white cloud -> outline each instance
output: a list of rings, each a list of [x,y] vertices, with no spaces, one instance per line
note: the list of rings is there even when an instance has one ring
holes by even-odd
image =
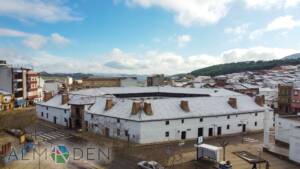
[[[179,47],[183,47],[187,44],[186,43],[190,42],[192,38],[191,37],[190,35],[184,34],[182,35],[180,35],[176,37],[177,42]]]
[[[257,9],[269,10],[270,9],[288,9],[286,8],[294,7],[300,4],[300,0],[244,0],[248,8]]]
[[[180,24],[187,27],[193,24],[213,24],[218,22],[222,18],[226,16],[229,9],[229,5],[232,0],[190,0],[186,1],[178,0],[177,1],[171,0],[126,0],[126,3],[131,6],[137,5],[146,8],[155,7],[159,7],[168,11],[175,13],[175,20]]]
[[[246,61],[265,60],[281,59],[282,58],[285,56],[295,53],[299,52],[298,51],[294,49],[278,48],[272,48],[260,46],[256,47],[250,48],[238,48],[229,50],[222,52],[221,56],[224,63],[237,62]]]
[[[21,42],[24,44],[24,45],[30,48],[35,49],[41,49],[47,42],[47,38],[43,36],[39,35],[31,35],[27,37]]]
[[[70,41],[70,40],[63,36],[57,33],[52,33],[51,36],[52,41],[57,44],[64,45],[68,44]]]
[[[242,39],[248,31],[249,25],[250,24],[246,23],[235,27],[229,27],[224,30],[224,31],[226,34],[230,34],[234,36],[233,40],[236,41],[238,41]]]
[[[21,20],[36,20],[44,22],[48,22],[51,23],[61,21],[70,21],[79,20],[83,19],[79,17],[74,15],[72,9],[68,7],[59,1],[36,0],[35,0],[0,0],[0,15],[5,16],[7,16]]]
[[[271,22],[267,25],[266,29],[267,31],[271,31],[283,29],[292,29],[296,27],[296,26],[300,26],[300,21],[298,21],[294,20],[293,16],[287,15],[288,16],[283,16],[276,18]]]
[[[185,56],[170,52],[148,51],[139,55],[134,53],[127,53],[117,48],[106,54],[95,57],[76,58],[56,56],[45,52],[36,52],[32,54],[21,53],[8,49],[0,49],[0,53],[1,59],[6,59],[9,63],[33,65],[37,71],[60,72],[73,72],[96,73],[114,73],[147,74],[158,73],[173,74],[187,72],[200,68],[223,63],[257,60],[266,60],[279,59],[285,56],[298,52],[298,50],[281,48],[271,48],[259,46],[258,47],[248,48],[241,48],[226,50],[218,55],[200,54]]]
[[[268,23],[266,27],[252,31],[249,36],[250,39],[256,39],[263,35],[265,33],[273,31],[284,30],[290,30],[300,26],[300,20],[295,20],[293,16],[288,15],[286,16],[281,16],[276,18],[269,23]]]
[[[57,33],[55,33],[51,34],[51,37],[49,37],[33,33],[29,33],[11,29],[4,28],[0,28],[0,37],[6,37],[19,38],[23,39],[21,43],[27,47],[34,49],[40,49],[44,47],[47,43],[50,38],[51,38],[52,42],[59,45],[65,45],[69,43],[70,41],[70,40],[63,36]]]

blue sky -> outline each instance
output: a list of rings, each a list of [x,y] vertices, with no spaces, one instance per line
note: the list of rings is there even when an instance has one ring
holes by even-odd
[[[62,72],[109,73],[149,74],[158,73],[172,74],[191,71],[195,69],[222,63],[252,60],[264,60],[277,59],[299,51],[300,45],[299,37],[300,33],[300,0],[181,0],[60,0],[47,1],[43,0],[0,0],[0,59],[6,59],[10,64],[32,65],[37,71]]]

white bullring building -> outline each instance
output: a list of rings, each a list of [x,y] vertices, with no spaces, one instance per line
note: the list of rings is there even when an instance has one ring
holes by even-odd
[[[236,134],[244,132],[263,130],[264,126],[263,121],[264,117],[264,113],[270,113],[273,117],[273,110],[265,106],[263,96],[258,96],[254,98],[220,88],[211,89],[199,88],[150,87],[116,87],[112,88],[106,88],[88,89],[71,92],[67,94],[60,94],[55,96],[46,102],[38,103],[36,108],[39,118],[74,129],[80,129],[95,132],[110,137],[114,137],[139,143],[150,143],[190,139],[194,139],[200,136],[209,137]]]

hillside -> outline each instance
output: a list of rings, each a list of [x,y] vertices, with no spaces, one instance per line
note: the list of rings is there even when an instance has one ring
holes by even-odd
[[[195,76],[201,76],[199,75],[206,76],[214,76],[226,74],[241,72],[248,71],[271,69],[278,66],[291,65],[295,65],[300,64],[300,58],[296,58],[298,59],[285,59],[266,61],[255,61],[241,62],[233,63],[221,64],[208,67],[192,71],[191,74]]]
[[[299,59],[300,57],[300,53],[296,53],[291,55],[290,55],[283,58],[281,59]]]

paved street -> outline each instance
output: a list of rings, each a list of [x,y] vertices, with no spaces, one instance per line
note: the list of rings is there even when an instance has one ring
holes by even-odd
[[[100,169],[104,168],[111,169],[122,169],[126,168],[131,169],[135,169],[137,161],[146,160],[154,160],[166,165],[173,169],[188,169],[192,168],[203,169],[209,169],[213,164],[209,162],[195,162],[196,152],[194,146],[194,141],[187,141],[184,145],[180,146],[174,142],[166,144],[144,145],[133,146],[120,148],[110,152],[112,157],[106,161],[102,159],[92,158],[93,160],[86,159],[87,148],[96,147],[101,147],[101,150],[105,151],[106,145],[102,140],[94,142],[88,139],[83,139],[72,134],[74,132],[67,129],[59,128],[54,125],[39,121],[37,124],[26,129],[27,132],[39,141],[39,146],[41,150],[47,148],[48,157],[47,159],[41,158],[33,158],[30,153],[25,156],[25,158],[30,160],[21,160],[13,162],[4,169],[40,169],[38,168],[63,169],[67,168],[76,169]],[[248,151],[254,154],[258,154],[258,150],[261,148],[262,140],[262,133],[252,134],[242,136],[236,136],[225,138],[230,141],[230,145],[227,147],[226,158],[232,162],[234,169],[251,169],[251,165],[234,155],[232,152],[244,150]],[[51,149],[53,145],[60,145],[64,145],[70,149],[70,160],[65,164],[55,164],[50,157]],[[267,153],[262,153],[262,157],[269,161],[271,165],[271,169],[299,169],[299,166],[278,158]],[[220,138],[205,140],[205,143],[211,144],[219,146]],[[79,148],[83,149],[82,154],[83,157],[79,160],[74,160],[79,155],[74,152],[74,148]],[[95,151],[93,154],[97,154]]]

